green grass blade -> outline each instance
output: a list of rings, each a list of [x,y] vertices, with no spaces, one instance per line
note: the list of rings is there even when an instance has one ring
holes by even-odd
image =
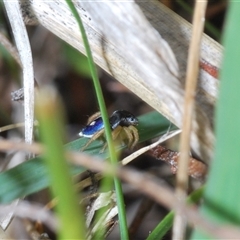
[[[117,162],[117,158],[114,150],[114,146],[112,141],[112,137],[109,120],[108,115],[106,108],[102,91],[98,77],[98,76],[93,58],[90,47],[84,27],[81,18],[78,13],[74,5],[71,0],[65,0],[68,5],[78,24],[82,37],[88,60],[90,70],[93,81],[94,86],[96,93],[99,106],[102,118],[104,123],[106,138],[108,145],[110,156],[111,159],[112,157],[114,161]]]
[[[148,240],[157,240],[162,239],[171,228],[173,224],[174,214],[174,212],[172,211],[168,213],[164,218],[150,234],[147,239]],[[203,195],[204,187],[201,187],[193,192],[188,196],[187,201],[189,204],[196,203],[201,199],[202,195]]]
[[[26,196],[32,194],[41,190],[49,186],[49,177],[45,166],[43,162],[41,157],[37,157],[21,164],[11,169],[4,172],[0,173],[0,180],[1,184],[0,191],[0,203],[7,203],[12,201],[18,198]],[[157,112],[152,112],[142,116],[138,118],[140,123],[138,127],[140,138],[140,142],[142,142],[161,135],[165,133],[169,126],[170,122]],[[90,145],[86,152],[93,155],[97,155],[103,159],[106,159],[108,156],[106,152],[100,155],[98,154],[102,147],[102,143],[100,141],[96,141]],[[66,149],[73,151],[79,151],[81,147],[85,144],[88,139],[81,138],[67,144]],[[77,166],[71,166],[71,174],[74,175],[85,171],[85,169],[81,167]]]
[[[71,0],[66,0],[66,1],[70,8],[74,16],[78,23],[80,31],[81,32],[85,48],[89,62],[89,65],[92,76],[95,89],[97,97],[100,110],[102,116],[105,129],[105,134],[108,145],[109,155],[112,164],[115,165],[117,164],[118,160],[113,141],[112,140],[112,135],[110,125],[106,108],[100,84],[95,66],[88,41],[81,18],[78,13]],[[129,239],[127,226],[127,222],[124,202],[121,181],[116,177],[113,178],[115,189],[118,209],[118,213],[120,230],[121,239],[125,240]]]
[[[48,176],[46,167],[43,162],[41,158],[36,158],[31,160],[30,160],[0,174],[0,180],[1,184],[0,193],[0,203],[8,203],[14,200],[34,193],[46,188],[50,186],[49,176]],[[85,171],[85,169],[81,167],[71,167],[71,174],[74,175]]]
[[[36,110],[40,124],[39,125],[40,135],[45,147],[45,153],[43,157],[44,158],[51,185],[51,188],[53,197],[58,199],[58,203],[56,207],[56,213],[58,216],[60,224],[58,235],[59,239],[85,239],[85,224],[84,215],[78,203],[79,202],[75,188],[69,171],[69,167],[64,156],[63,139],[63,120],[60,111],[61,107],[58,101],[55,90],[51,89],[43,89],[38,95],[38,100],[36,104]]]
[[[240,29],[239,25],[240,19],[240,5],[238,1],[229,1],[229,10],[225,27],[224,40],[225,49],[222,69],[220,77],[221,79],[219,99],[217,106],[216,119],[216,147],[215,156],[211,167],[205,194],[204,195],[204,202],[202,209],[204,216],[217,223],[237,225],[239,228],[240,222],[240,201],[239,180],[240,158],[239,144],[240,128],[240,112],[237,105],[240,101],[240,96],[239,92],[240,86],[240,50],[239,46],[240,38]],[[206,235],[202,232],[195,232],[192,239],[200,238],[211,239],[211,237]]]

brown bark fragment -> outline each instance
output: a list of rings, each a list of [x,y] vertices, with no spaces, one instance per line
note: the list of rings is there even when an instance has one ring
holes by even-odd
[[[171,165],[171,170],[173,174],[176,174],[178,168],[178,164],[180,153],[180,152],[170,150],[160,145],[150,150],[148,153],[149,154],[155,158],[166,162]],[[207,165],[204,163],[194,158],[190,157],[189,169],[188,170],[188,175],[198,180],[202,181],[205,179],[207,172]]]

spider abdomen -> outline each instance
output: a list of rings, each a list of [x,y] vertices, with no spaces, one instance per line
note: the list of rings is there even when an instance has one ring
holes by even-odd
[[[99,117],[97,118],[91,122],[85,127],[83,128],[79,134],[79,136],[88,138],[92,138],[93,135],[97,132],[98,132],[104,128],[104,126],[103,121],[101,117]]]
[[[115,140],[120,137],[121,138],[124,134],[127,141],[128,139],[128,144],[129,148],[133,148],[137,143],[139,139],[138,132],[135,126],[138,125],[138,120],[134,115],[127,111],[123,110],[117,110],[110,116],[109,121],[112,132],[113,140]],[[91,139],[82,147],[82,151],[92,142],[100,138],[104,138],[104,126],[102,118],[100,114],[101,113],[97,113],[95,114],[89,118],[87,126],[83,128],[79,134],[79,136],[89,138]],[[103,150],[107,146],[105,142],[105,144]]]

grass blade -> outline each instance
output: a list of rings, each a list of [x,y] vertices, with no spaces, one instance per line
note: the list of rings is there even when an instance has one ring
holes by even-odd
[[[25,129],[25,141],[28,143],[32,143],[33,139],[34,105],[34,78],[33,65],[31,49],[27,33],[26,27],[23,20],[20,4],[17,0],[12,2],[7,0],[4,2],[5,6],[9,19],[12,29],[21,62],[23,71],[23,75],[24,97],[24,107]]]
[[[221,79],[220,92],[216,115],[216,147],[215,158],[212,164],[204,198],[204,203],[202,207],[203,214],[211,220],[219,223],[228,224],[236,224],[238,227],[240,223],[240,201],[239,180],[240,158],[239,144],[240,128],[239,124],[240,120],[240,112],[236,108],[236,104],[240,102],[240,97],[239,93],[240,85],[240,70],[239,66],[240,54],[240,48],[236,47],[240,39],[239,23],[240,21],[240,4],[236,1],[230,1],[229,11],[225,28],[225,35],[224,39],[225,47],[225,53],[223,62],[223,66],[220,77]],[[211,236],[207,236],[203,233],[198,231],[193,235],[192,239],[200,238],[211,239]],[[232,124],[234,120],[236,124]]]
[[[0,193],[0,203],[9,203],[15,199],[29,195],[48,187],[50,183],[46,168],[42,160],[41,155],[39,157],[32,159],[4,172],[0,173],[0,180],[1,184]],[[139,131],[140,138],[140,142],[142,142],[166,133],[169,126],[170,122],[157,112],[152,112],[142,116],[138,118],[140,123],[138,127]],[[85,143],[88,139],[81,138],[67,144],[65,149],[72,151],[79,151],[80,149]],[[102,147],[102,143],[98,141],[93,142],[86,151],[90,154],[94,155],[94,154],[98,155]],[[74,175],[85,171],[85,169],[81,167],[77,166],[71,166],[71,174]],[[107,153],[105,152],[98,157],[102,157],[104,159],[108,157]]]
[[[58,199],[58,203],[56,209],[56,211],[60,221],[60,226],[58,235],[60,239],[85,239],[85,221],[83,217],[84,215],[79,206],[76,192],[72,180],[67,162],[64,156],[63,139],[63,120],[60,111],[61,107],[58,101],[55,90],[51,88],[40,90],[38,96],[38,100],[36,104],[36,109],[39,120],[40,135],[46,149],[44,156],[46,166],[48,171],[47,170],[51,184],[51,188],[53,195],[53,197]]]
[[[100,84],[95,66],[90,47],[83,24],[79,15],[71,0],[66,0],[66,1],[74,16],[78,23],[80,31],[82,35],[84,45],[87,55],[89,61],[89,65],[97,97],[99,106],[103,121],[105,129],[106,140],[108,144],[109,156],[112,164],[116,165],[118,161],[117,155],[114,146],[112,139],[112,135],[110,125],[106,108]],[[122,188],[120,180],[116,177],[113,178],[115,188],[117,201],[118,211],[119,222],[121,238],[126,240],[129,239],[127,226],[127,222],[124,202]]]
[[[164,218],[150,234],[147,240],[157,240],[162,239],[165,235],[171,228],[173,224],[174,214],[174,212],[172,211],[168,213]],[[189,204],[193,203],[197,203],[201,198],[203,194],[204,188],[205,187],[201,187],[193,192],[188,196],[187,201]]]

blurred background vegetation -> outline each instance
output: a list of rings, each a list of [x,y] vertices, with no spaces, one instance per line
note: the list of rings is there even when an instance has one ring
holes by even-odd
[[[49,84],[55,85],[63,101],[67,117],[66,129],[67,137],[67,142],[78,138],[77,134],[86,123],[88,117],[99,110],[86,58],[81,54],[41,26],[28,26],[28,32],[32,50],[35,77],[39,87]],[[23,122],[23,107],[21,103],[11,101],[11,92],[21,87],[21,69],[0,43],[0,127],[17,122]],[[124,109],[129,111],[138,116],[153,110],[150,107],[126,88],[102,70],[98,69],[100,80],[109,114],[118,109]],[[165,216],[168,211],[161,206],[157,205],[152,201],[143,196],[138,192],[134,191],[127,185],[124,186],[125,201],[129,220],[133,218],[133,212],[142,204],[148,204],[149,211],[142,224],[143,227],[139,227],[134,234],[134,239],[145,239],[148,235],[150,230]],[[216,40],[221,42],[221,35],[224,24],[224,18],[227,8],[227,0],[215,0],[209,2],[206,15],[207,25],[205,30],[207,34]],[[174,178],[168,166],[145,155],[134,161],[133,166],[144,171],[150,171],[160,178],[167,180],[170,186],[173,186]],[[194,1],[186,0],[163,0],[162,2],[178,14],[191,22]],[[5,35],[13,42],[11,31],[2,5],[0,5],[0,32]],[[18,162],[11,161],[15,153],[10,156],[1,153],[0,169],[5,170]],[[4,138],[18,139],[23,137],[22,129],[18,128],[6,132],[0,133],[0,136]],[[48,191],[44,190],[27,198],[37,202],[45,203],[49,200]],[[167,147],[173,149],[177,149],[179,139],[175,138],[167,143]],[[115,239],[114,235],[110,235],[108,239]],[[170,238],[171,232],[166,237],[166,239]],[[124,154],[125,155],[129,153],[128,149]]]

